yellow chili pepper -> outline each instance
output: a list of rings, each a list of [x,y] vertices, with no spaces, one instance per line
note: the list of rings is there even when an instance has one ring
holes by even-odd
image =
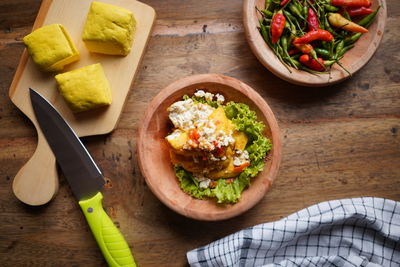
[[[367,29],[353,22],[348,20],[338,13],[331,13],[328,15],[328,19],[330,23],[332,26],[340,28],[353,32],[367,33],[368,31]]]

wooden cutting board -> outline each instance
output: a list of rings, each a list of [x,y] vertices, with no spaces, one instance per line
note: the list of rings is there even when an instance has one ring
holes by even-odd
[[[38,15],[34,24],[33,30],[42,26],[57,23],[62,24],[67,30],[82,56],[78,62],[68,65],[63,72],[96,63],[101,63],[112,88],[113,102],[108,108],[74,115],[67,106],[57,89],[56,82],[54,78],[55,73],[45,73],[40,71],[30,58],[26,50],[24,50],[9,91],[10,100],[33,122],[38,134],[38,146],[33,155],[17,174],[13,181],[13,190],[17,198],[30,205],[41,205],[46,203],[54,197],[58,188],[58,179],[55,158],[44,137],[37,123],[31,104],[29,94],[29,87],[35,89],[49,100],[62,115],[80,137],[94,135],[106,134],[112,131],[116,126],[132,83],[143,55],[155,18],[154,8],[134,0],[100,0],[100,2],[108,3],[128,9],[132,11],[137,22],[135,35],[131,52],[126,57],[105,55],[89,53],[81,39],[83,28],[92,0],[43,0]]]

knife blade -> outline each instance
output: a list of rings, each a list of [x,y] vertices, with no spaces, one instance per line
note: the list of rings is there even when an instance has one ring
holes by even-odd
[[[93,234],[109,266],[114,267],[122,266],[126,267],[136,266],[130,249],[124,238],[102,207],[102,194],[100,190],[105,183],[103,175],[87,150],[78,137],[69,125],[52,105],[52,104],[37,92],[30,88],[30,96],[32,105],[35,115],[40,127],[60,166],[85,216]]]

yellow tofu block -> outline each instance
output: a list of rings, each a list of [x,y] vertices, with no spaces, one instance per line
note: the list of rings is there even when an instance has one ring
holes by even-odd
[[[230,159],[229,157],[229,162],[227,166],[223,169],[218,171],[214,171],[207,174],[207,177],[211,179],[229,178],[237,176],[238,174],[239,173],[235,172],[235,165],[234,167],[232,156]]]
[[[91,5],[85,24],[82,38],[89,51],[97,53],[113,55],[126,55],[130,52],[136,27],[136,22],[132,13],[132,12],[126,9],[112,5],[94,1]]]
[[[73,112],[80,112],[104,106],[110,105],[112,101],[112,95],[109,83],[105,75],[102,67],[100,63],[98,63],[60,74],[55,76],[60,92],[66,102]]]
[[[188,133],[179,129],[178,129],[166,137],[166,139],[173,149],[178,150],[184,149],[183,148],[183,147],[187,142],[189,138],[188,135]]]
[[[248,137],[247,136],[244,132],[238,131],[234,131],[232,135],[232,136],[235,141],[235,149],[240,150],[244,150],[248,141]]]
[[[27,48],[28,52],[31,56],[33,61],[44,71],[61,71],[64,67],[66,65],[79,60],[79,53],[64,27],[60,24],[53,24],[39,28],[23,38],[23,41]]]
[[[221,130],[225,132],[227,134],[229,134],[231,129],[233,132],[234,127],[233,123],[227,117],[223,108],[221,107],[219,107],[213,111],[209,117],[210,120],[213,120],[216,126],[216,132],[218,132]]]

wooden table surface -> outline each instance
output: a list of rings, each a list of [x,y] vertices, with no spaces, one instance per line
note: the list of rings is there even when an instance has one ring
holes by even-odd
[[[400,30],[400,1],[387,0],[388,18],[382,43],[371,61],[351,79],[338,85],[324,88],[308,88],[291,85],[277,78],[262,66],[251,52],[244,36],[241,13],[242,0],[207,0],[203,1],[185,0],[145,0],[157,11],[157,18],[149,45],[116,130],[109,135],[84,138],[84,143],[107,177],[111,177],[113,188],[104,191],[104,205],[128,241],[139,266],[186,266],[185,252],[252,225],[276,220],[315,203],[333,199],[364,196],[374,196],[400,200]],[[188,219],[171,211],[152,194],[138,168],[136,157],[136,135],[140,121],[147,104],[164,87],[179,78],[198,73],[219,73],[240,79],[261,94],[271,107],[278,119],[283,137],[283,156],[280,171],[273,187],[260,203],[241,216],[221,222],[204,222]],[[19,202],[14,196],[11,189],[13,177],[34,152],[36,145],[36,134],[31,123],[8,99],[8,90],[24,46],[21,40],[31,29],[40,5],[40,0],[1,0],[0,6],[0,266],[105,266],[105,262],[92,236],[85,220],[64,178],[60,177],[60,188],[57,196],[50,204],[40,207],[30,207]]]

